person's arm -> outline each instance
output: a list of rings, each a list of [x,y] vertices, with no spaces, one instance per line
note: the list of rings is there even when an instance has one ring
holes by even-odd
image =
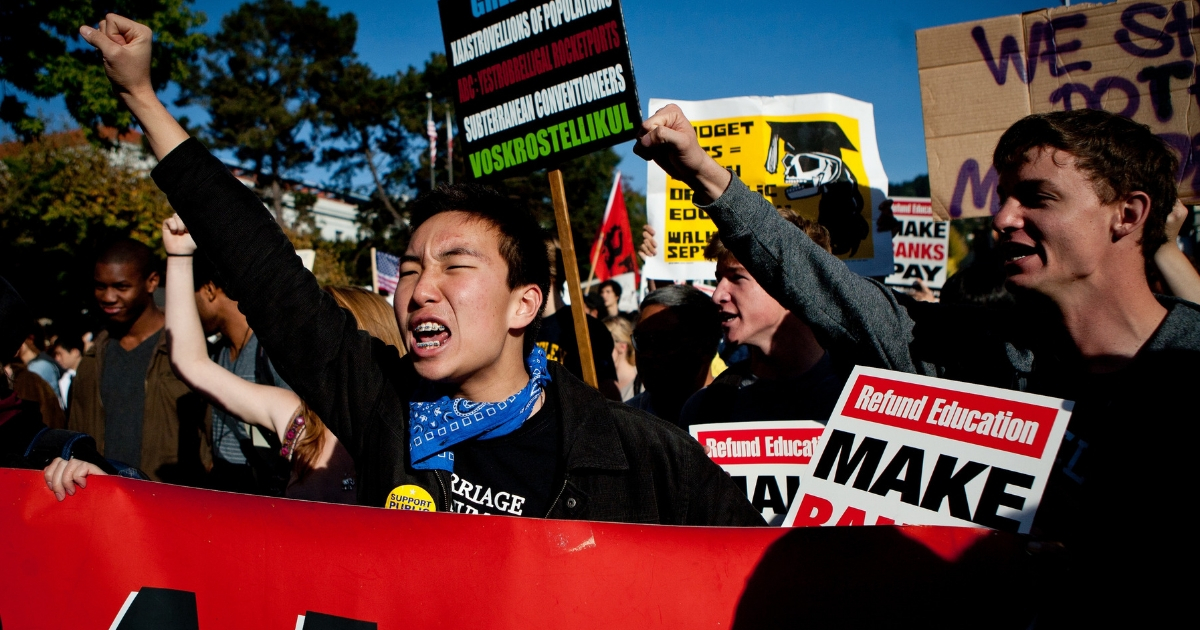
[[[163,243],[168,255],[166,291],[166,322],[172,366],[185,382],[208,399],[244,421],[272,431],[281,436],[285,434],[301,402],[297,395],[286,389],[251,383],[221,367],[210,359],[195,300],[192,267],[196,244],[177,214],[163,223]]]
[[[146,138],[156,156],[160,160],[190,137],[161,103],[152,86],[149,72],[153,34],[149,27],[109,12],[96,29],[83,24],[79,29],[83,38],[102,53],[106,73],[118,96],[139,121]]]
[[[912,320],[887,287],[851,272],[843,262],[813,242],[804,232],[780,216],[773,205],[715,162],[699,144],[692,126],[677,106],[667,105],[645,121],[635,152],[645,159],[656,161],[667,173],[692,187],[696,206],[706,210],[718,228],[722,242],[771,296],[809,325],[822,346],[857,364],[906,371],[917,369],[908,347],[912,339]]]
[[[357,330],[357,324],[319,287],[313,275],[304,268],[293,247],[261,200],[229,172],[228,168],[195,139],[190,139],[158,101],[149,83],[149,28],[110,14],[99,30],[80,28],[86,39],[103,53],[106,71],[116,90],[138,118],[160,160],[151,176],[166,194],[172,206],[186,222],[192,236],[229,284],[230,292],[239,297],[239,305],[281,376],[324,421],[355,459],[362,447],[361,423],[370,417],[384,386],[395,384],[406,385],[416,377],[391,383],[379,365],[397,358],[383,350],[384,344]]]
[[[1176,244],[1176,240],[1184,222],[1189,215],[1187,208],[1178,200],[1166,221],[1165,228],[1167,239],[1155,253],[1154,260],[1171,292],[1176,296],[1195,303],[1200,303],[1200,275]]]

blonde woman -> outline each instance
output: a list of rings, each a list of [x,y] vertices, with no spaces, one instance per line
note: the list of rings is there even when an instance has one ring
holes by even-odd
[[[638,393],[636,385],[637,373],[635,358],[635,351],[632,344],[632,338],[633,326],[627,318],[621,315],[606,317],[603,322],[611,334],[613,341],[613,359],[616,370],[618,388],[623,402],[628,400]]]

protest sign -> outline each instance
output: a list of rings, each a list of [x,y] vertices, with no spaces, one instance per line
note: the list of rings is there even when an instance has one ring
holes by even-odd
[[[918,60],[933,211],[941,218],[987,216],[1000,210],[992,156],[997,140],[1010,125],[1027,114],[1084,108],[1103,109],[1148,125],[1181,155],[1179,195],[1186,200],[1196,200],[1200,194],[1200,163],[1193,156],[1200,139],[1200,119],[1190,114],[1200,97],[1194,81],[1196,65],[1196,2],[1158,1],[1068,6],[917,31]]]
[[[1005,534],[964,535],[965,529],[924,527],[813,529],[681,527],[400,511],[233,494],[111,477],[89,477],[87,485],[61,503],[47,490],[42,472],[0,469],[0,563],[11,577],[0,590],[0,621],[4,628],[89,628],[190,630],[481,627],[554,629],[767,627],[752,622],[763,615],[838,614],[853,600],[904,591],[916,617],[894,617],[928,624],[944,606],[948,577],[986,588],[972,577],[993,574],[997,563],[1026,555],[1024,542]],[[852,569],[863,578],[853,589],[818,595],[799,607],[796,599],[814,591],[804,588],[785,600],[774,593],[800,580],[790,568],[803,565],[807,575],[824,576],[823,568]],[[51,593],[66,576],[75,576],[68,592]]]
[[[690,432],[706,449],[713,461],[722,467],[742,489],[753,505],[770,525],[781,525],[798,490],[802,470],[807,466],[824,430],[824,425],[814,421],[756,421],[752,422],[720,423],[691,425]]]
[[[941,289],[946,280],[949,243],[949,222],[938,220],[933,216],[930,199],[894,197],[889,200],[891,204],[891,212],[899,225],[898,232],[893,234],[893,273],[885,279],[887,285],[911,287],[916,280],[923,280],[930,289]]]
[[[625,28],[619,0],[584,0],[537,2],[493,0],[438,0],[450,78],[455,86],[456,112],[465,149],[467,171],[476,179],[513,177],[558,164],[633,138],[642,121]]]
[[[864,275],[885,275],[891,272],[891,234],[874,229],[879,205],[886,199],[887,181],[877,149],[872,104],[833,94],[729,98],[704,101],[650,100],[650,112],[672,103],[678,105],[694,126],[701,145],[715,160],[772,203],[825,226],[830,232],[834,252],[855,272]],[[717,229],[706,213],[692,203],[692,190],[684,183],[669,177],[656,163],[649,162],[647,180],[647,218],[658,234],[658,256],[646,261],[643,273],[651,278],[685,280],[713,278],[715,265],[703,258],[703,250]]]
[[[792,504],[785,526],[911,524],[978,526],[1028,534],[1070,417],[1071,402],[1026,393],[858,366],[845,386],[818,449],[800,481],[803,496]]]

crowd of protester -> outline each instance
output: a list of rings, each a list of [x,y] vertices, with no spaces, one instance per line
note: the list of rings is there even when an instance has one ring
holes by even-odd
[[[658,280],[634,312],[621,312],[622,285],[606,280],[584,299],[598,388],[585,386],[572,312],[563,302],[564,273],[558,250],[533,217],[490,189],[469,184],[442,187],[411,203],[412,231],[392,309],[377,294],[349,287],[319,288],[259,200],[167,113],[149,86],[150,33],[144,26],[112,16],[83,35],[103,53],[114,88],[141,123],[158,163],[152,175],[178,213],[163,224],[165,271],[158,253],[135,241],[114,242],[94,261],[95,301],[105,320],[99,329],[46,335],[6,281],[0,283],[6,379],[0,379],[0,464],[44,467],[48,486],[62,500],[96,474],[115,474],[231,491],[379,506],[394,487],[411,484],[429,491],[439,511],[672,524],[763,525],[762,517],[687,431],[693,424],[771,420],[827,420],[853,366],[872,366],[1050,395],[1075,401],[1074,416],[1035,524],[1035,534],[1071,547],[1079,563],[1075,577],[1100,593],[1114,589],[1088,574],[1114,556],[1131,557],[1093,523],[1111,522],[1114,498],[1133,491],[1150,503],[1182,490],[1190,433],[1188,389],[1200,374],[1200,277],[1174,241],[1189,212],[1174,196],[1178,159],[1146,126],[1090,109],[1026,117],[1007,130],[994,152],[1002,204],[984,248],[934,296],[922,287],[916,298],[854,274],[833,254],[826,229],[773,205],[707,156],[679,108],[669,105],[646,120],[635,151],[687,184],[719,230],[704,252],[717,268],[708,290]],[[1177,437],[1131,447],[1133,426],[1168,426]],[[31,447],[36,437],[77,440],[73,450]],[[649,258],[658,247],[648,227],[640,251]],[[153,298],[165,283],[165,314]],[[1147,483],[1148,470],[1169,483]]]

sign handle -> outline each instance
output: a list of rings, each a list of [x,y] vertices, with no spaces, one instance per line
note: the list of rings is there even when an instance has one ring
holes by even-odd
[[[547,171],[560,242],[561,253],[567,281],[583,379],[588,385],[598,389],[598,380],[593,357],[577,263],[561,170],[555,169]]]
[[[371,276],[372,280],[372,291],[377,294],[379,293],[378,273],[377,265],[376,248],[372,247],[370,250]]]

